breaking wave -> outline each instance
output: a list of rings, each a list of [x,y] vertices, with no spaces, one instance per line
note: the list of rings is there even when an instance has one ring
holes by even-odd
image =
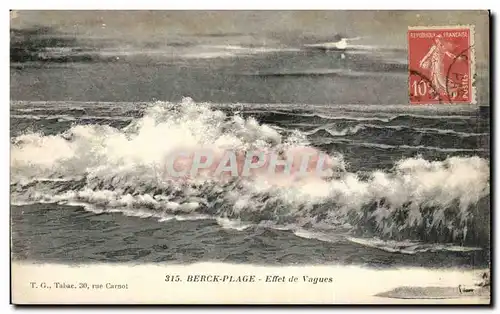
[[[324,130],[332,136],[338,136],[353,135],[359,133],[360,131],[367,130],[371,132],[378,130],[390,129],[398,131],[410,131],[413,133],[431,134],[442,135],[451,135],[463,138],[483,136],[487,136],[489,134],[485,132],[481,133],[462,132],[450,129],[426,128],[420,128],[416,127],[412,128],[404,125],[386,125],[364,124],[357,124],[357,125],[339,130],[335,128],[329,127],[332,125],[321,126],[305,132],[308,135],[312,135]]]
[[[239,230],[264,223],[270,227],[292,226],[292,230],[305,230],[310,233],[349,235],[353,239],[379,239],[383,241],[416,241],[430,243],[454,243],[458,245],[487,245],[489,234],[489,162],[481,157],[451,157],[441,161],[431,161],[420,158],[410,158],[397,161],[391,170],[357,173],[348,171],[348,163],[341,154],[330,154],[335,166],[335,175],[327,179],[299,181],[292,184],[271,183],[266,176],[223,181],[213,178],[194,179],[178,182],[166,180],[162,164],[167,154],[179,148],[210,148],[220,150],[232,149],[243,150],[311,146],[306,133],[296,130],[285,135],[269,125],[260,123],[254,118],[228,114],[215,109],[211,105],[196,103],[186,98],[181,104],[157,102],[146,108],[144,114],[123,128],[92,124],[73,126],[62,134],[46,135],[39,133],[26,133],[13,138],[11,146],[11,196],[13,204],[42,203],[56,203],[82,206],[92,211],[118,211],[124,214],[168,220],[176,217],[190,219],[214,219],[224,227]],[[356,129],[345,129],[339,133],[356,132]],[[380,243],[366,242],[381,247]]]

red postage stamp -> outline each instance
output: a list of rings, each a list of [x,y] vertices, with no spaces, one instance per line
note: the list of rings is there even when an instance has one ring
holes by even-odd
[[[410,27],[408,31],[409,98],[411,104],[475,104],[475,92],[473,84],[474,74],[474,30],[472,26],[447,26],[443,27]]]

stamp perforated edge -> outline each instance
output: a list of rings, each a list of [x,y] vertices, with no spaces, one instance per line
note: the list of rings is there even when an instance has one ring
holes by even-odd
[[[469,39],[470,49],[470,65],[471,87],[471,98],[470,102],[460,104],[464,104],[477,105],[475,79],[476,75],[475,70],[475,65],[476,61],[475,54],[475,25],[471,24],[467,24],[463,25],[459,24],[457,25],[445,25],[437,26],[439,25],[415,26],[408,26],[408,31],[413,30],[434,30],[453,29],[457,29],[464,28],[469,29],[469,33],[470,35]],[[417,104],[413,103],[409,100],[409,105],[436,105],[436,103],[428,103],[430,104],[422,103]],[[410,63],[409,48],[409,39],[408,42],[408,67]]]

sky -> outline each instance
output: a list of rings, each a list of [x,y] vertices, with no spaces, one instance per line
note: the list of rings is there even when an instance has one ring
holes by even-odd
[[[363,43],[404,48],[406,44],[406,33],[408,26],[443,25],[454,25],[475,24],[476,57],[483,60],[488,58],[488,28],[488,11],[281,11],[124,11],[104,10],[102,11],[15,11],[11,16],[11,28],[21,29],[42,26],[48,26],[59,32],[63,32],[89,38],[107,38],[132,41],[139,43],[179,36],[230,34],[250,34],[257,39],[266,37],[280,40],[303,36],[312,36],[326,39],[339,33],[351,37],[360,36]]]

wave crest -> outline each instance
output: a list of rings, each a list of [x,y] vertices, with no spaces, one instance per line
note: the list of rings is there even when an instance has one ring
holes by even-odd
[[[181,104],[157,102],[147,108],[142,118],[135,119],[123,130],[101,125],[77,125],[62,134],[46,136],[29,132],[13,139],[11,146],[11,184],[13,203],[44,202],[79,204],[104,210],[147,210],[168,215],[185,214],[200,214],[240,221],[246,225],[269,221],[274,225],[292,225],[302,228],[394,239],[413,239],[437,242],[484,243],[490,235],[484,224],[489,216],[489,165],[487,160],[477,157],[451,157],[443,161],[430,161],[419,158],[400,159],[390,171],[377,170],[370,173],[355,173],[347,171],[342,154],[331,156],[338,166],[336,174],[327,180],[303,180],[290,185],[271,182],[264,177],[224,182],[213,179],[206,181],[171,182],[162,180],[161,164],[166,154],[180,147],[247,150],[279,147],[308,146],[307,134],[297,131],[286,134],[251,117],[245,119],[239,115],[229,115],[214,109],[209,104],[198,104],[186,98]]]

